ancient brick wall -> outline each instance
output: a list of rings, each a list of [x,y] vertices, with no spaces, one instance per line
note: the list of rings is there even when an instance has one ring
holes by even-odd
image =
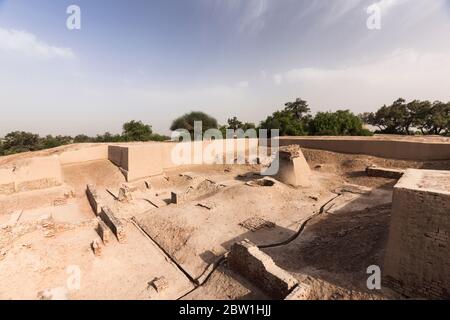
[[[404,175],[394,189],[392,214],[389,237],[385,260],[384,275],[384,283],[408,297],[421,298],[450,298],[450,171],[442,171],[416,170],[409,169]]]

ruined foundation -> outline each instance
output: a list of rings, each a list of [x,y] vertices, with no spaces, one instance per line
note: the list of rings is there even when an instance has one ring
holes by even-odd
[[[408,297],[419,298],[450,298],[450,173],[446,171],[419,170],[409,169],[394,188],[392,213],[389,238],[385,259],[384,276],[384,283]]]
[[[228,259],[228,266],[234,271],[240,274],[255,284],[274,299],[283,299],[288,296],[298,283],[297,280],[286,271],[277,266],[272,259],[255,245],[248,240],[244,240],[244,241],[234,244],[231,249]]]
[[[400,169],[383,168],[375,166],[371,166],[367,167],[366,172],[369,177],[379,177],[391,179],[400,179],[403,175],[405,171]]]
[[[271,147],[256,161],[246,154],[243,163],[238,151],[247,151],[254,140],[230,139],[218,142],[217,153],[209,152],[208,157],[219,159],[226,155],[232,161],[214,165],[204,159],[190,165],[176,163],[171,154],[179,144],[167,142],[96,144],[82,144],[0,158],[0,299],[32,299],[45,297],[52,299],[65,282],[64,271],[67,266],[78,265],[88,286],[81,286],[80,290],[63,292],[67,299],[86,299],[255,300],[270,299],[303,300],[349,300],[423,298],[449,298],[449,291],[450,171],[406,170],[412,168],[450,169],[450,159],[441,161],[406,161],[329,152],[294,146]],[[433,140],[415,142],[419,137],[405,137],[406,142],[390,141],[390,153],[400,150],[403,156],[416,156],[401,146],[420,144],[429,159],[445,157]],[[355,145],[336,137],[327,140],[352,152],[376,153],[384,138],[352,139],[364,149],[355,149]],[[366,269],[371,265],[380,266],[384,290],[368,290]],[[278,176],[263,176],[278,151],[280,156],[280,172]],[[210,141],[180,144],[187,153],[194,155],[196,146],[213,146]],[[234,147],[227,153],[221,148],[227,143]],[[280,143],[292,141],[281,137]],[[320,146],[324,143],[311,137]]]
[[[100,198],[94,185],[90,184],[88,186],[87,184],[86,194],[89,202],[95,214],[98,215],[101,213],[101,209],[102,205]]]
[[[122,223],[115,215],[109,207],[103,206],[100,215],[101,218],[108,227],[113,231],[116,236],[119,243],[123,243],[126,242],[126,237],[123,224]]]

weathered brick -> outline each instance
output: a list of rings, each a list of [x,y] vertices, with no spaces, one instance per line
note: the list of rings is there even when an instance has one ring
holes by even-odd
[[[95,256],[101,256],[102,252],[102,247],[99,241],[98,240],[94,240],[91,244],[91,247]]]
[[[102,221],[99,221],[97,229],[97,231],[102,240],[104,244],[108,244],[111,239],[111,231],[107,225]]]
[[[102,204],[99,196],[94,185],[90,184],[87,185],[86,193],[90,204],[95,214],[98,215],[102,212],[101,211]]]
[[[366,168],[366,172],[368,176],[373,177],[380,177],[392,179],[400,179],[403,175],[405,172],[405,170],[397,169],[385,168],[373,166],[370,166]]]
[[[292,290],[299,282],[290,274],[276,265],[272,259],[255,245],[248,240],[244,240],[232,246],[228,259],[228,265],[230,269],[240,274],[255,284],[274,299],[283,299],[290,294]]]
[[[384,275],[383,283],[411,298],[450,298],[450,250],[450,240],[448,236],[450,232],[450,172],[446,171],[416,170],[409,168],[394,188],[392,213],[389,237],[385,258]]]
[[[109,207],[103,205],[100,215],[101,218],[104,222],[112,231],[115,235],[120,243],[124,243],[126,240],[126,236],[124,227],[121,221],[117,218]]]

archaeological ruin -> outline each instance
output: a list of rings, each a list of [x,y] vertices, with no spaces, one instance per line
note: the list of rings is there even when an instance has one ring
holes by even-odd
[[[441,137],[381,137],[282,137],[272,146],[260,145],[258,139],[238,139],[185,143],[170,142],[74,144],[47,150],[0,157],[0,299],[135,299],[142,300],[261,299],[296,300],[355,299],[404,299],[409,298],[450,299],[450,139]],[[368,286],[370,266],[379,266],[382,286],[378,290]],[[276,173],[268,175],[272,168],[277,168]]]

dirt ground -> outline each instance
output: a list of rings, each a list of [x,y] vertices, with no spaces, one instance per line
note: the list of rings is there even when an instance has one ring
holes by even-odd
[[[388,235],[392,192],[396,180],[366,176],[365,169],[370,165],[392,168],[418,168],[450,170],[450,161],[423,162],[401,161],[307,149],[302,150],[312,171],[311,187],[294,188],[277,181],[265,186],[257,184],[261,168],[256,165],[228,165],[183,167],[167,171],[161,176],[133,182],[132,198],[125,202],[118,201],[120,186],[126,181],[120,170],[108,161],[96,161],[63,167],[63,186],[0,198],[0,299],[33,299],[46,298],[89,299],[269,299],[264,293],[247,280],[228,269],[226,260],[221,259],[233,243],[245,239],[253,241],[280,266],[301,281],[310,283],[314,289],[314,299],[375,299],[400,298],[388,289],[375,292],[367,291],[367,266],[383,264],[384,250]],[[90,246],[94,240],[102,242],[96,230],[98,221],[90,206],[85,193],[87,184],[95,185],[104,203],[111,207],[125,225],[126,243],[120,245],[114,236],[97,257]],[[154,280],[162,277],[165,288],[156,289]],[[172,191],[180,195],[180,203],[172,204]],[[306,228],[299,234],[298,229],[307,220]]]

